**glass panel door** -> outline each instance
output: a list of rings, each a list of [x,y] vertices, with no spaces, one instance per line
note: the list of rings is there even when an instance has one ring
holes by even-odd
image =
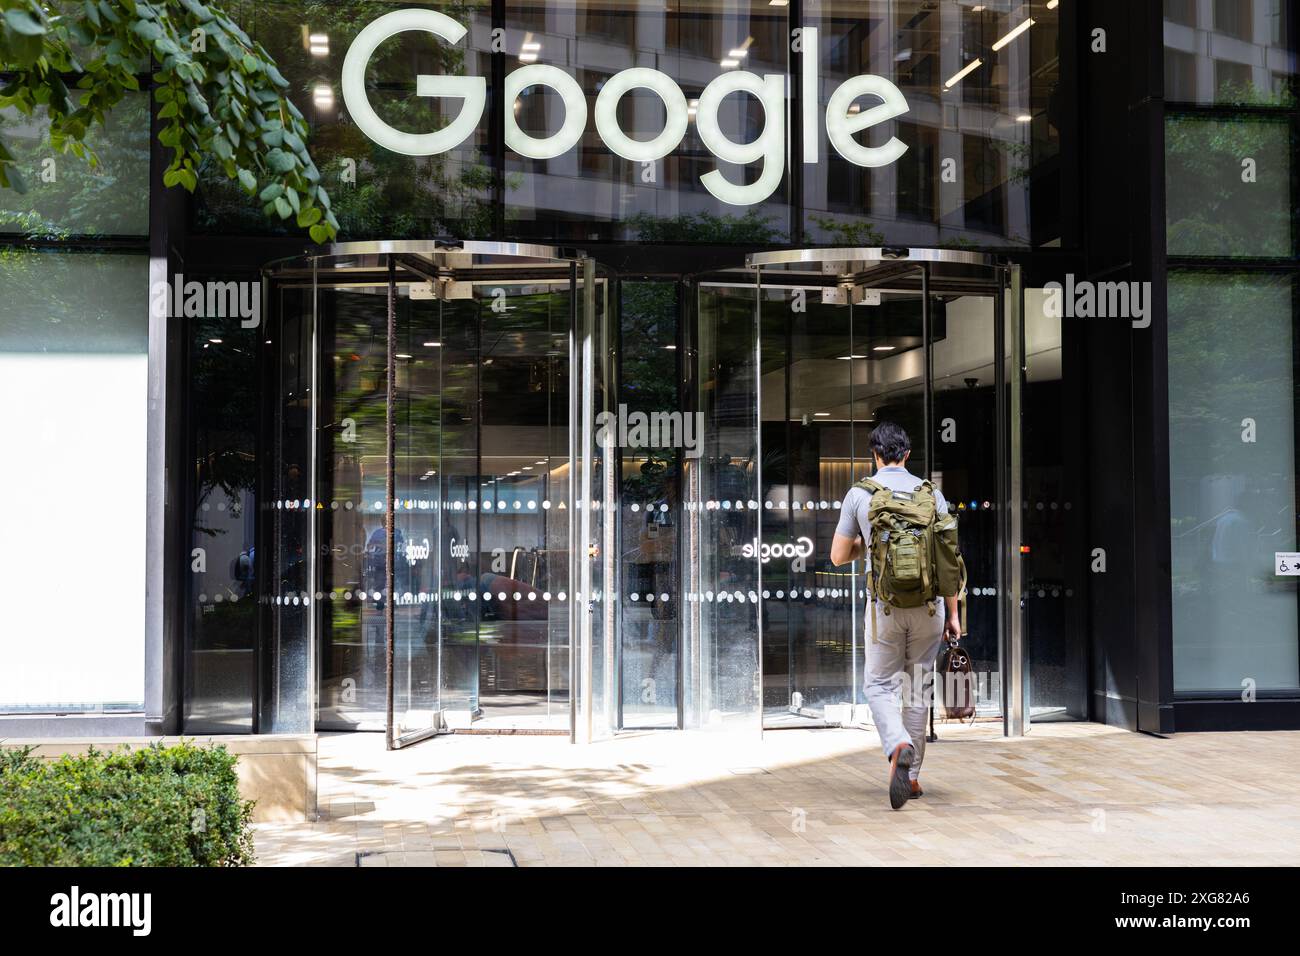
[[[763,450],[759,425],[762,380],[758,356],[758,293],[751,274],[737,273],[732,280],[700,282],[696,288],[696,320],[689,361],[697,432],[702,436],[698,457],[684,459],[686,593],[683,674],[684,723],[686,727],[744,732],[761,730],[761,571],[757,548],[762,539]]]
[[[969,652],[977,678],[976,717],[997,717],[1002,711],[1001,645],[998,608],[1001,557],[999,524],[1003,512],[999,485],[1000,451],[997,344],[995,333],[999,298],[991,291],[946,292],[932,277],[931,286],[940,288],[931,295],[931,355],[933,418],[933,466],[930,477],[943,492],[953,513],[958,514],[960,546],[968,574],[964,645]]]

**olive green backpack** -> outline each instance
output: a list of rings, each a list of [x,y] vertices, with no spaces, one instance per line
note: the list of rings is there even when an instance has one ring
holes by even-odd
[[[913,493],[894,491],[867,477],[854,485],[871,494],[868,512],[871,526],[868,583],[871,594],[879,598],[886,616],[894,608],[914,608],[928,605],[931,616],[935,613],[935,598],[959,596],[963,605],[959,613],[964,633],[965,611],[966,569],[959,550],[956,515],[938,513],[933,485],[924,480]],[[871,615],[873,643],[878,641],[874,601]]]

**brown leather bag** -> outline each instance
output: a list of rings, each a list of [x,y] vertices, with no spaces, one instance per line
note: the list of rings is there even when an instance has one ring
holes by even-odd
[[[977,691],[977,681],[970,655],[955,641],[947,641],[940,655],[936,676],[939,697],[942,702],[944,719],[973,720],[976,711]]]

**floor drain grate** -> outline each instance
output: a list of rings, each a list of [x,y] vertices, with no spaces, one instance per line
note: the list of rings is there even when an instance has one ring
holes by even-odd
[[[509,865],[514,868],[518,868],[518,862],[509,848],[482,848],[479,852],[504,855],[509,861]],[[359,868],[364,865],[362,861],[367,858],[385,856],[389,851],[366,850],[356,852],[354,865]]]

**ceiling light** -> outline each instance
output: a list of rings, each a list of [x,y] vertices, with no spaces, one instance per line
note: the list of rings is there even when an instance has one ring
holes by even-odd
[[[769,5],[776,7],[784,7],[788,6],[788,0],[769,0]]]
[[[829,417],[831,413],[827,412],[815,412],[813,417]]]
[[[836,357],[840,360],[856,360],[863,359],[867,358],[867,356],[855,354],[851,354],[843,356]]]
[[[676,350],[677,346],[674,344],[669,344],[662,347],[667,350]]]
[[[743,58],[747,56],[747,50],[739,48],[729,51],[728,57],[739,58]]]
[[[541,43],[533,40],[533,34],[530,32],[525,35],[524,40],[520,48],[519,61],[527,63],[535,62],[538,59],[541,48]]]
[[[316,106],[322,108],[326,108],[331,107],[334,103],[334,96],[332,88],[328,85],[318,85],[313,88],[313,101]]]
[[[991,49],[995,51],[999,50],[1030,27],[1035,22],[1032,18],[1028,18],[1022,22],[997,41],[993,43]]]
[[[395,358],[405,360],[409,360],[414,356],[404,353],[396,353]]]
[[[1046,4],[1046,9],[1051,10],[1055,9],[1058,5],[1059,0],[1049,0]]]
[[[209,342],[213,344],[222,344],[223,340],[220,338],[209,338]]]
[[[873,352],[887,352],[895,350],[897,346],[887,345],[882,345],[873,347]]]
[[[424,347],[440,347],[442,343],[438,341],[427,341],[422,343]]]
[[[981,58],[976,58],[961,70],[944,83],[945,88],[951,88],[963,79],[967,75],[983,64]]]
[[[725,69],[738,67],[740,64],[738,59],[728,58],[720,61],[720,66]]]
[[[522,466],[522,470],[533,470],[533,466]]]
[[[542,465],[546,464],[546,460],[542,459],[544,460],[539,460],[534,463],[537,465]]]
[[[1032,116],[1028,114],[1021,114],[1016,117],[1016,121],[1020,123],[1028,123],[1032,121]]]

